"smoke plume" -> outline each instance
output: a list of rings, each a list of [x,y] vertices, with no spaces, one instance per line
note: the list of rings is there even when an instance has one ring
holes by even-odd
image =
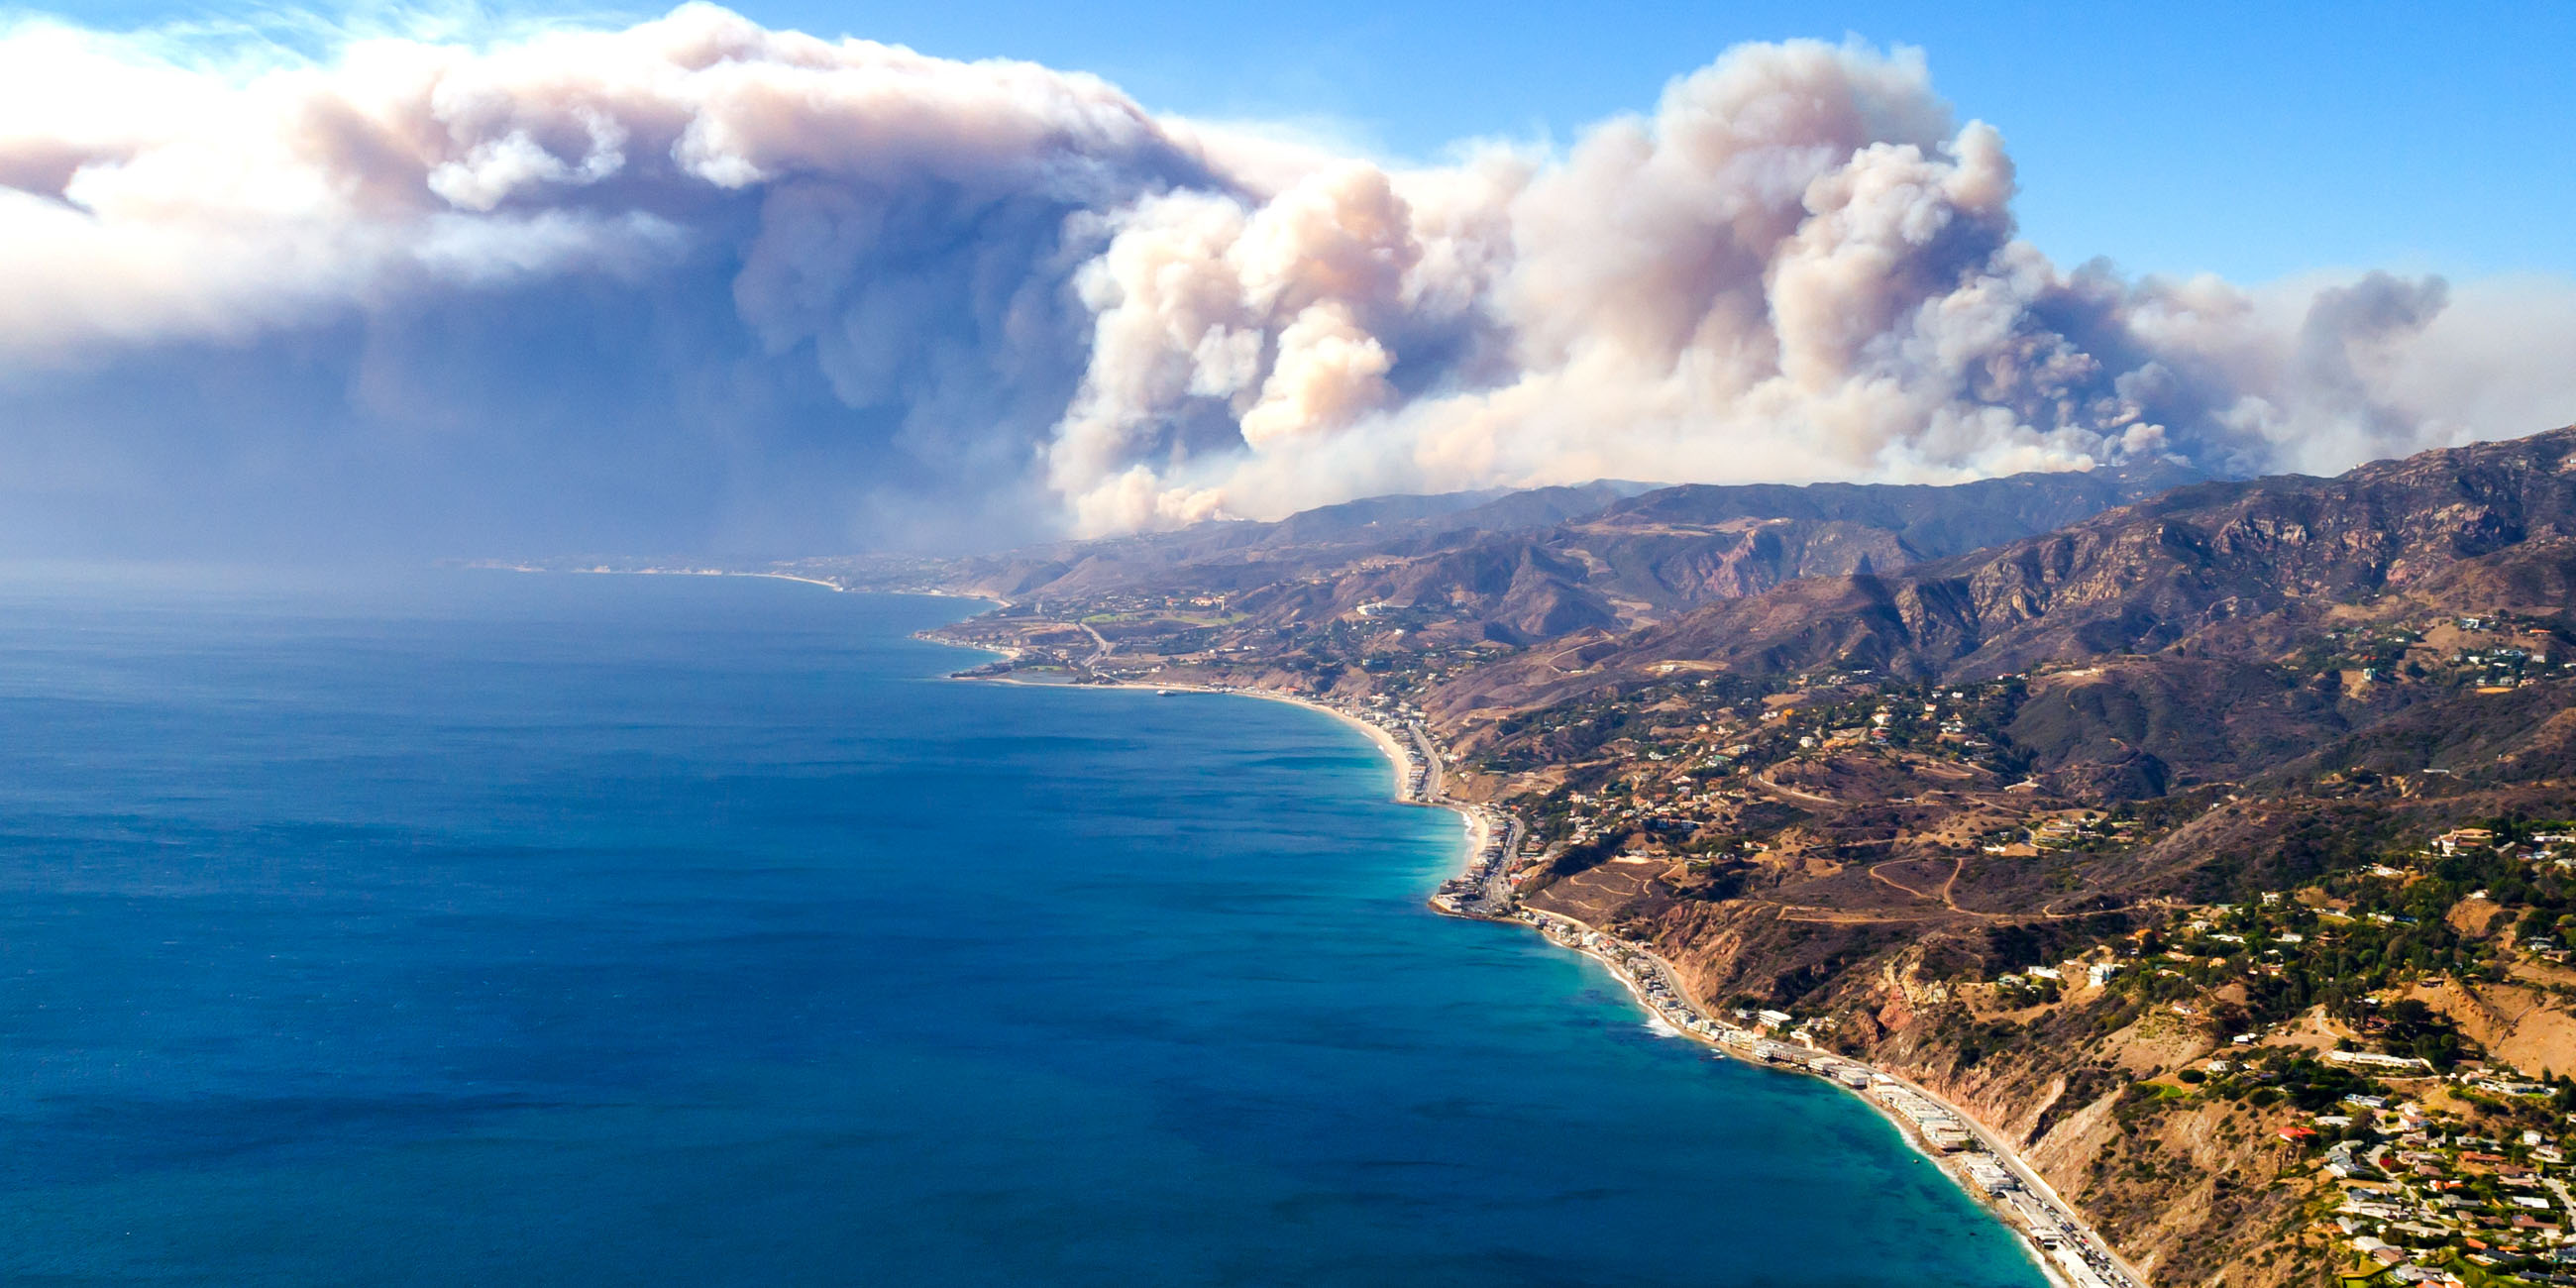
[[[2576,292],[2550,279],[2453,285],[2381,274],[2252,288],[2057,266],[2015,236],[2013,163],[1996,128],[1954,119],[1917,54],[1802,42],[1740,47],[1667,86],[1652,112],[1598,123],[1563,150],[1491,141],[1415,169],[1152,112],[1095,77],[773,31],[695,3],[626,31],[556,31],[473,45],[412,38],[351,40],[323,59],[214,60],[178,41],[27,21],[0,32],[0,461],[10,503],[0,539],[152,550],[321,543],[408,548],[830,550],[872,543],[984,543],[1277,514],[1365,494],[1593,480],[1944,480],[2171,455],[2220,471],[2312,469],[2576,419]]]

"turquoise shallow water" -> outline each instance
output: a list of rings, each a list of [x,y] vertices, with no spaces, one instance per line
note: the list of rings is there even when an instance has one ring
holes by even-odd
[[[1863,1108],[1821,1085],[1722,1062],[1651,1030],[1606,973],[1516,929],[1438,919],[1420,901],[1456,859],[1455,819],[1388,803],[1386,766],[1356,733],[1314,713],[1256,700],[966,684],[936,678],[972,657],[906,638],[959,612],[953,601],[839,595],[762,580],[439,574],[368,587],[15,574],[0,585],[0,1280],[68,1284],[2038,1284],[2013,1242]]]

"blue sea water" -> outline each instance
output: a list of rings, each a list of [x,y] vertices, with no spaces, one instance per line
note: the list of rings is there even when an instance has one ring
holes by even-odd
[[[18,571],[0,583],[0,1281],[36,1284],[738,1284],[2037,1285],[2016,1244],[1864,1108],[1820,1084],[1740,1066],[1653,1031],[1605,972],[1515,928],[1438,919],[1421,898],[1457,861],[1454,818],[1390,803],[1388,767],[1355,732],[1313,712],[1249,699],[972,684],[938,678],[975,657],[908,638],[963,611],[953,600],[845,595],[770,580],[430,574],[369,586]]]

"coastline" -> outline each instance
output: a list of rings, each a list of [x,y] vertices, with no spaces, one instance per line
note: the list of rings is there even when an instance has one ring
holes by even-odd
[[[1392,796],[1398,803],[1445,810],[1457,815],[1464,824],[1466,843],[1463,853],[1469,863],[1491,838],[1491,826],[1481,812],[1465,804],[1441,799],[1417,799],[1407,790],[1407,778],[1411,770],[1410,754],[1391,732],[1377,724],[1323,702],[1291,694],[1247,688],[1222,688],[1182,683],[1158,684],[1118,681],[1078,686],[1157,692],[1249,697],[1288,704],[1323,714],[1360,731],[1387,758],[1394,781]]]
[[[796,582],[819,586],[837,593],[847,593],[847,588],[831,581],[781,572],[758,572],[744,575]]]
[[[1598,961],[1618,979],[1649,1018],[1724,1055],[1732,1055],[1748,1064],[1815,1076],[1855,1097],[1895,1128],[1899,1137],[2010,1233],[2030,1263],[2053,1288],[2138,1288],[2146,1283],[1992,1129],[1912,1081],[1856,1060],[1782,1042],[1711,1019],[1679,986],[1680,974],[1661,957],[1565,915],[1518,907],[1508,916],[1468,909],[1442,895],[1427,901],[1436,912],[1461,919],[1524,924],[1557,944]],[[1458,880],[1477,877],[1477,858],[1494,840],[1488,810],[1447,798],[1437,785],[1436,768],[1419,797],[1411,789],[1413,755],[1390,729],[1314,698],[1255,688],[1115,681],[1075,686],[1252,697],[1304,707],[1355,727],[1388,759],[1398,803],[1449,810],[1464,824]],[[1938,1147],[1888,1098],[1875,1094],[1888,1086],[1902,1087],[1964,1127],[1979,1149],[1957,1152]],[[2040,1203],[2044,1219],[1979,1184],[1966,1170],[1969,1157],[1991,1157]],[[2053,1258],[2048,1244],[2070,1241],[2107,1255],[2120,1274],[2105,1277],[2060,1251]],[[920,637],[945,646],[1017,659],[1021,650],[951,640],[927,630]],[[847,588],[819,579],[772,572],[730,573],[806,583],[843,593]],[[1847,1085],[1835,1070],[1865,1070],[1868,1086]],[[1650,986],[1632,960],[1642,956],[1662,982]],[[1507,876],[1517,856],[1506,853],[1494,859],[1494,873]],[[960,675],[952,677],[1031,685],[1004,675]],[[1550,922],[1569,928],[1561,939]],[[1685,1014],[1670,1015],[1667,1000]]]
[[[1617,978],[1640,1007],[1679,1037],[1699,1042],[1748,1065],[1779,1073],[1812,1077],[1855,1098],[1894,1128],[1898,1137],[2008,1231],[2031,1264],[2053,1288],[2138,1288],[2147,1283],[2069,1208],[2041,1176],[1988,1126],[1914,1081],[1862,1061],[1710,1021],[1695,1003],[1682,1002],[1696,1018],[1718,1031],[1714,1034],[1668,1014],[1627,957],[1647,957],[1659,971],[1678,977],[1669,963],[1653,953],[1613,938],[1575,917],[1530,908],[1517,918],[1476,918],[1484,920],[1515,920],[1532,927],[1551,942],[1599,962]],[[2110,1255],[2126,1279],[2111,1279],[2089,1268],[2082,1280],[2052,1256],[2030,1214],[1978,1183],[1966,1170],[1969,1160],[1989,1155],[2028,1192],[2042,1200],[2058,1229],[2051,1238],[2075,1237]],[[1938,1146],[1889,1099],[1876,1094],[1888,1086],[1903,1088],[1965,1127],[1980,1149],[1952,1150]],[[1835,1075],[1838,1070],[1866,1073],[1868,1086],[1851,1085]],[[1616,952],[1594,941],[1620,945]]]
[[[1580,934],[1607,940],[1611,937],[1575,918],[1531,909],[1518,916],[1496,916],[1466,911],[1435,899],[1430,906],[1444,915],[1470,920],[1529,925],[1551,941],[1603,964],[1649,1017],[1674,1033],[1752,1066],[1815,1077],[1852,1096],[1893,1127],[1900,1139],[2010,1233],[2031,1266],[2054,1288],[2134,1287],[2145,1283],[2089,1225],[2084,1223],[2036,1171],[1985,1124],[1910,1079],[1848,1057],[1829,1056],[1836,1067],[1865,1070],[1872,1081],[1868,1088],[1851,1086],[1812,1064],[1789,1064],[1764,1056],[1765,1047],[1825,1056],[1813,1048],[1774,1042],[1711,1019],[1677,987],[1680,975],[1667,961],[1641,948],[1623,944],[1624,952],[1647,958],[1672,984],[1665,991],[1691,1014],[1674,1018],[1629,962],[1578,937],[1566,941],[1548,933],[1546,919],[1579,928]],[[1460,876],[1471,874],[1475,857],[1490,840],[1491,828],[1482,811],[1442,798],[1414,799],[1405,788],[1410,759],[1392,734],[1381,726],[1323,702],[1274,691],[1189,685],[1117,682],[1084,687],[1245,696],[1287,703],[1325,714],[1361,730],[1388,759],[1396,777],[1395,800],[1454,812],[1466,823],[1468,843],[1461,856]],[[1962,1124],[1980,1148],[1974,1152],[1941,1150],[1890,1101],[1872,1093],[1889,1083],[1907,1090]],[[2040,1199],[2058,1230],[2048,1232],[2027,1212],[1979,1184],[1966,1170],[1968,1158],[1991,1155],[2026,1191]],[[2088,1267],[2085,1279],[2052,1255],[2042,1239],[2077,1240],[2111,1257],[2128,1282],[2105,1277]]]
[[[1852,1087],[1812,1065],[1786,1066],[1761,1054],[1765,1047],[1787,1047],[1712,1020],[1678,988],[1679,975],[1669,962],[1643,949],[1627,946],[1628,952],[1648,958],[1672,984],[1666,991],[1691,1013],[1681,1021],[1668,1014],[1635,968],[1608,951],[1546,935],[1546,927],[1522,917],[1552,918],[1607,940],[1604,933],[1575,918],[1532,910],[1517,918],[1469,912],[1436,899],[1430,905],[1444,915],[1477,921],[1528,924],[1552,941],[1603,964],[1649,1017],[1677,1035],[1754,1066],[1815,1077],[1853,1096],[1894,1128],[1900,1139],[2006,1229],[2034,1269],[2054,1288],[2133,1288],[2146,1282],[2056,1194],[2055,1190],[1987,1125],[1911,1080],[1849,1057],[1831,1056],[1836,1065],[1868,1071],[1871,1088]],[[1274,691],[1175,684],[1119,682],[1092,687],[1248,696],[1302,706],[1358,728],[1389,760],[1396,777],[1395,800],[1454,812],[1465,822],[1468,837],[1458,868],[1462,877],[1472,874],[1475,857],[1491,839],[1491,827],[1483,812],[1444,798],[1415,799],[1405,788],[1410,762],[1405,749],[1381,726],[1323,702]],[[2042,1201],[2059,1230],[2047,1233],[2027,1212],[1975,1182],[1964,1164],[1975,1154],[1941,1150],[1890,1101],[1873,1094],[1880,1081],[1904,1088],[1961,1123],[1981,1148],[1976,1154],[1991,1155],[2024,1189]],[[2042,1238],[2076,1239],[2111,1257],[2129,1284],[2091,1272],[2085,1279],[2051,1255]],[[1713,1033],[1687,1022],[1690,1017],[1719,1032]]]

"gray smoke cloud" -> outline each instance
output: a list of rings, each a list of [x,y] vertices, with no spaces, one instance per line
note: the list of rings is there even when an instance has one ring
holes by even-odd
[[[2453,285],[2381,275],[2244,288],[2211,278],[2127,280],[2100,263],[2062,270],[2015,236],[2013,165],[1997,129],[1954,119],[1918,54],[1804,42],[1740,47],[1667,86],[1653,112],[1598,123],[1564,150],[1490,141],[1416,168],[1149,111],[1099,79],[1016,62],[955,63],[884,45],[768,31],[723,10],[694,4],[625,31],[554,31],[473,45],[408,36],[349,41],[326,57],[219,61],[181,41],[25,20],[0,32],[0,460],[17,540],[76,531],[93,546],[360,545],[816,550],[887,541],[981,543],[1263,516],[1373,493],[1592,480],[1949,479],[2172,455],[2221,470],[2326,469],[2426,446],[2534,431],[2576,418],[2576,288],[2548,278]]]

